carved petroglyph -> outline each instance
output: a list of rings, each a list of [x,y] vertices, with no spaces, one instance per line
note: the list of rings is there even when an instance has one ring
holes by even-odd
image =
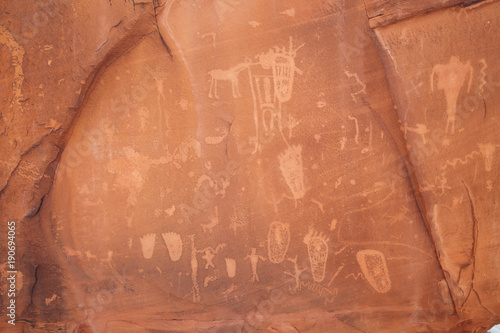
[[[211,80],[208,98],[219,98],[218,91],[218,81],[231,81],[233,99],[241,96],[239,89],[239,75],[243,70],[247,69],[249,83],[253,104],[253,114],[255,130],[255,136],[249,140],[255,144],[253,153],[257,152],[259,148],[259,131],[261,124],[266,135],[272,134],[276,123],[283,139],[286,143],[286,139],[283,133],[283,126],[285,122],[282,118],[282,104],[290,100],[292,96],[295,73],[302,74],[302,71],[297,68],[295,64],[296,53],[304,44],[294,49],[291,36],[288,50],[284,47],[275,46],[266,53],[261,53],[255,57],[259,60],[255,62],[246,57],[245,61],[226,70],[218,69],[214,69],[208,72]],[[292,128],[299,124],[295,119],[289,118],[288,128],[290,138]],[[271,72],[256,74],[252,73],[252,66],[259,66],[263,69]],[[259,121],[259,111],[261,119]]]
[[[354,102],[357,103],[357,99],[356,96],[362,93],[366,95],[366,84],[363,83],[360,79],[357,73],[350,73],[349,71],[345,70],[344,71],[345,75],[349,78],[347,79],[353,78],[356,80],[356,84],[360,86],[360,89],[355,92],[351,93],[351,97]]]
[[[486,78],[486,74],[487,76],[486,70],[488,67],[488,66],[485,59],[483,58],[478,62],[482,64],[482,67],[480,71],[480,77],[479,79],[480,83],[478,89],[479,95],[481,95],[482,96],[484,92],[484,87],[485,87],[487,83]]]
[[[179,260],[181,258],[183,249],[183,242],[180,235],[174,232],[165,232],[167,233],[162,233],[162,236],[167,247],[170,258],[174,262]]]
[[[261,256],[256,254],[256,248],[252,248],[251,254],[246,256],[243,260],[249,260],[251,264],[252,271],[252,275],[251,282],[254,282],[259,281],[259,277],[257,273],[257,268],[258,262],[259,260],[266,261],[266,259],[265,258]]]
[[[356,256],[358,263],[365,278],[369,283],[377,292],[382,293],[387,293],[391,288],[391,281],[389,275],[385,257],[384,254],[376,250],[369,249],[367,250],[362,250],[357,252]]]
[[[354,139],[356,144],[359,144],[359,126],[357,118],[353,116],[349,115],[348,114],[348,119],[354,121],[355,125],[356,133]]]
[[[448,167],[456,168],[458,164],[459,165],[466,165],[470,161],[479,156],[483,157],[485,161],[485,171],[491,171],[493,165],[493,161],[494,153],[497,147],[500,147],[500,145],[491,143],[483,144],[479,143],[478,146],[479,149],[471,152],[463,158],[456,158],[451,160],[447,160],[441,168],[444,172]]]
[[[191,277],[193,286],[192,291],[191,293],[193,298],[193,302],[199,302],[201,299],[197,275],[198,277],[198,265],[197,254],[198,252],[195,246],[194,239],[194,235],[190,235],[189,237],[191,241],[191,258],[190,262],[191,268]]]
[[[236,274],[236,263],[235,259],[231,258],[225,258],[226,268],[227,274],[229,278],[234,278]]]
[[[405,132],[408,131],[415,133],[421,136],[424,146],[426,143],[426,139],[425,135],[430,132],[429,128],[428,130],[425,124],[416,124],[416,126],[414,127],[409,127],[405,126]]]
[[[329,239],[321,233],[314,232],[313,228],[309,230],[308,234],[304,237],[303,242],[307,245],[313,279],[317,282],[321,282],[325,278],[327,258],[328,258],[328,243]]]
[[[457,107],[457,100],[467,75],[469,75],[469,79],[467,92],[470,92],[473,76],[473,68],[469,61],[466,63],[462,63],[457,57],[452,56],[448,64],[438,64],[434,66],[430,77],[431,83],[431,91],[434,91],[434,79],[437,74],[438,78],[438,89],[443,90],[446,98],[447,106],[447,118],[446,133],[451,133],[452,135],[455,131],[455,118]]]
[[[295,145],[287,148],[283,153],[278,156],[281,170],[285,180],[292,193],[294,199],[299,199],[304,196],[306,191],[304,183],[304,174],[302,156],[302,145]]]
[[[284,259],[289,247],[290,239],[290,229],[288,224],[283,223],[275,221],[270,224],[268,235],[268,255],[270,263],[281,263]]]
[[[201,257],[206,261],[205,268],[206,270],[210,267],[215,268],[215,266],[213,262],[213,259],[217,253],[221,250],[226,247],[227,244],[220,244],[214,249],[213,247],[209,247],[202,249],[204,250],[199,251],[199,253],[203,253],[205,254]]]
[[[21,89],[24,79],[23,66],[23,60],[25,52],[23,47],[19,45],[10,32],[2,26],[0,26],[0,45],[5,45],[9,50],[11,54],[11,64],[14,68],[14,81],[12,86],[13,92],[13,97],[11,103],[15,105],[19,105],[23,97],[22,94]]]
[[[151,234],[146,234],[141,237],[140,240],[142,251],[142,253],[145,259],[151,259],[153,254],[156,240],[156,234],[154,233],[149,233]]]
[[[483,157],[485,161],[485,171],[490,171],[492,170],[493,162],[493,157],[496,149],[496,145],[490,144],[478,144],[480,152]]]
[[[210,233],[212,233],[212,229],[219,223],[218,212],[218,208],[216,205],[215,210],[215,215],[209,218],[210,222],[206,224],[201,224],[202,228],[204,233],[208,231]]]
[[[113,255],[113,251],[109,250],[108,249],[107,256],[107,257],[103,259],[99,259],[101,268],[104,265],[108,267],[109,268],[114,268],[115,266],[112,259]]]
[[[219,99],[218,92],[218,81],[229,81],[231,84],[232,94],[234,98],[238,98],[242,96],[239,90],[239,81],[238,76],[240,72],[247,68],[251,63],[247,61],[240,64],[234,66],[226,70],[219,69],[215,69],[208,72],[211,79],[210,87],[209,92],[209,98],[214,98]]]
[[[219,278],[215,275],[209,275],[205,277],[203,286],[206,288],[210,282],[216,281]]]
[[[342,270],[343,269],[345,265],[343,263],[342,266],[341,264],[335,273],[333,277],[332,277],[327,285],[329,288],[333,282]]]
[[[294,292],[300,289],[300,276],[303,272],[307,270],[307,268],[299,269],[298,266],[297,262],[298,256],[293,257],[295,258],[288,258],[286,259],[294,264],[294,272],[292,273],[288,271],[285,271],[284,274],[291,276],[294,280],[295,284],[295,288],[290,288],[290,292]]]
[[[362,149],[361,153],[363,154],[372,150],[373,134],[373,125],[371,121],[370,122],[369,127],[365,128],[365,132],[368,132],[369,135],[368,140],[368,146]]]

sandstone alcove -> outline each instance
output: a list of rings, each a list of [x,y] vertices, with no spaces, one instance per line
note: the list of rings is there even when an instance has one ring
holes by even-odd
[[[0,43],[2,116],[0,123],[0,222],[2,253],[9,253],[9,231],[15,230],[15,255],[2,259],[2,332],[484,332],[500,322],[498,194],[500,138],[498,132],[500,72],[497,57],[500,40],[499,1],[276,0],[250,1],[235,0],[91,1],[56,0],[37,2],[22,1],[1,3]],[[9,324],[9,303],[15,299],[15,325]],[[5,280],[15,274],[14,294]]]

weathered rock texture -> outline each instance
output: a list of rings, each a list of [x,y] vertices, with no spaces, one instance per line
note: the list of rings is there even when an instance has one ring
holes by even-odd
[[[0,223],[2,253],[7,253],[7,221],[16,221],[16,309],[16,327],[6,323],[8,259],[2,257],[1,332],[352,332],[480,332],[500,322],[499,163],[500,138],[498,134],[500,86],[500,1],[275,0],[51,1],[0,2],[1,115],[0,122]]]

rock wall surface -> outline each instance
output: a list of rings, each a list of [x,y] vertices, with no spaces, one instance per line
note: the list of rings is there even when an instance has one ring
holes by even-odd
[[[0,222],[2,253],[8,253],[8,221],[15,221],[15,263],[5,255],[1,260],[1,332],[454,332],[481,332],[500,322],[500,263],[498,125],[500,73],[497,57],[500,41],[499,1],[276,0],[36,1],[0,2],[1,115],[0,120]],[[16,305],[15,327],[8,323],[8,304],[14,298]],[[9,296],[11,268],[15,267],[15,298]]]

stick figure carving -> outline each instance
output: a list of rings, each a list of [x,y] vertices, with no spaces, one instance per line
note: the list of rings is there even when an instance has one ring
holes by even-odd
[[[252,270],[252,277],[251,282],[259,281],[259,277],[257,273],[257,265],[259,260],[266,261],[266,259],[265,258],[261,256],[256,254],[256,248],[252,248],[252,250],[251,254],[246,256],[244,259],[245,260],[249,259],[251,264]]]
[[[431,75],[431,91],[434,91],[434,78],[436,74],[438,78],[437,88],[444,91],[447,103],[447,117],[446,134],[450,131],[452,135],[455,130],[455,116],[457,108],[457,101],[462,86],[468,74],[469,78],[467,92],[469,92],[471,87],[473,74],[473,68],[470,63],[470,61],[464,64],[456,57],[452,56],[448,64],[439,64],[434,66]]]

